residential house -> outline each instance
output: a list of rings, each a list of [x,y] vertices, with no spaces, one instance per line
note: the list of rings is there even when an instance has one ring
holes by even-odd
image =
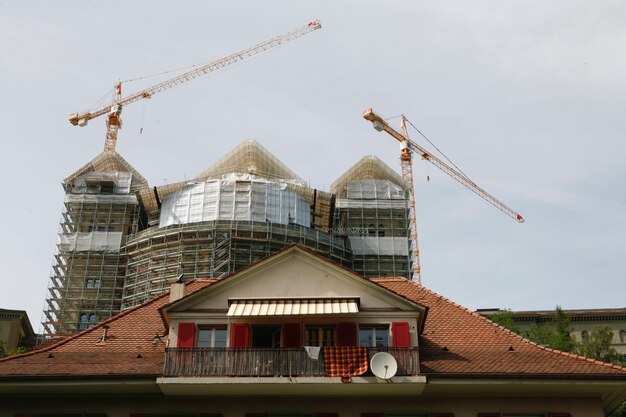
[[[303,247],[293,245],[221,279],[197,279],[172,285],[171,291],[57,343],[29,353],[0,361],[0,416],[40,417],[73,416],[143,417],[190,416],[235,417],[304,416],[379,417],[506,416],[601,417],[626,400],[626,368],[554,350],[534,344],[430,290],[404,278],[366,278]]]

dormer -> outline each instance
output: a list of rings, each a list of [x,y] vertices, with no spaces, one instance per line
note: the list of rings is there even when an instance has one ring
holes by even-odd
[[[370,367],[371,357],[381,352],[391,355],[398,367],[397,377],[415,377],[419,375],[418,337],[424,321],[426,308],[298,246],[292,246],[201,290],[171,303],[161,310],[169,331],[169,348],[166,353],[165,378],[188,377],[226,378],[231,377],[297,377],[301,378],[322,377],[341,379],[374,378]]]

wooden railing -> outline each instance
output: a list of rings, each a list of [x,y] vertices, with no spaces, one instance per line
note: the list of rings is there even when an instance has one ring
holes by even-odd
[[[204,348],[182,349],[172,348],[166,350],[164,376],[169,377],[192,377],[253,376],[257,377],[266,376],[325,376],[325,371],[323,349],[316,360],[311,358],[303,348]],[[390,353],[396,360],[398,367],[397,376],[419,375],[419,360],[418,347],[412,348],[368,348],[369,359],[375,354],[382,351]],[[371,370],[366,375],[371,375]]]

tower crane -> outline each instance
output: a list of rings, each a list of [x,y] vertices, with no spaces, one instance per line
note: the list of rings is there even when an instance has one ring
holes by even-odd
[[[212,72],[290,41],[321,28],[320,20],[315,20],[303,26],[281,35],[272,38],[261,43],[219,59],[212,61],[172,78],[122,98],[122,86],[120,81],[115,86],[112,104],[91,112],[73,113],[69,116],[70,124],[85,127],[89,120],[106,114],[106,134],[104,152],[114,152],[118,135],[118,131],[122,126],[121,113],[123,107],[140,100],[150,98],[155,94]]]
[[[425,159],[486,201],[520,223],[524,222],[523,217],[518,213],[480,187],[458,170],[450,166],[421,146],[409,138],[406,126],[406,119],[404,115],[401,116],[401,132],[396,131],[381,117],[370,108],[361,115],[367,120],[371,122],[377,131],[384,131],[400,142],[401,148],[400,163],[401,161],[402,176],[409,186],[410,194],[410,235],[413,246],[413,255],[414,261],[412,269],[413,275],[412,279],[421,284],[421,268],[419,254],[417,228],[415,209],[414,187],[412,165],[412,156],[414,152],[418,154]]]

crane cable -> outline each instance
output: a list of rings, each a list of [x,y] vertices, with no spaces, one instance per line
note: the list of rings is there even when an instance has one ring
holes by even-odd
[[[432,146],[453,166],[467,179],[471,181],[469,177],[449,158],[423,133],[405,116],[405,119],[413,129],[417,132]],[[394,116],[384,120],[388,120],[400,117],[403,115]]]

